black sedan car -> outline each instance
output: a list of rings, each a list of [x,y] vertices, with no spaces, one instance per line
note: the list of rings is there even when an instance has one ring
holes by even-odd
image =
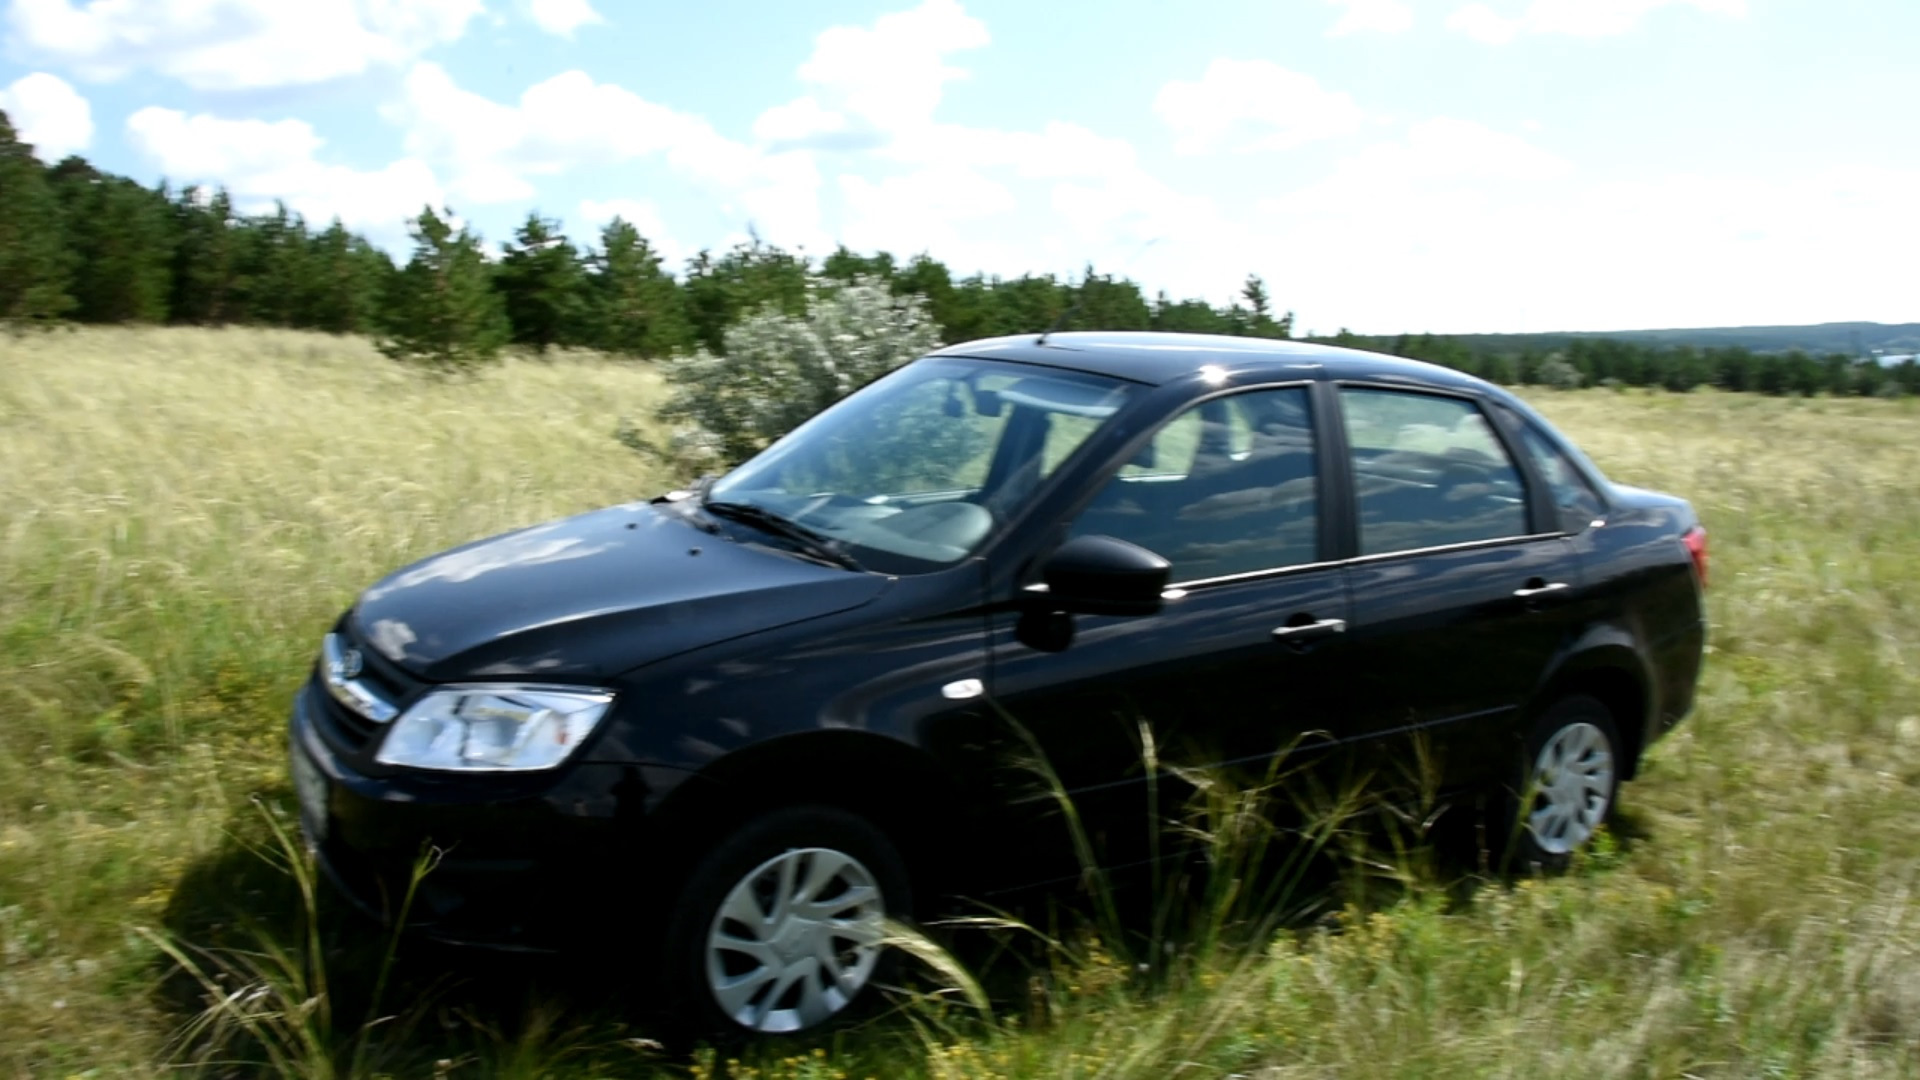
[[[1303,745],[1437,762],[1452,788],[1506,790],[1523,858],[1562,861],[1596,832],[1648,745],[1688,712],[1704,646],[1705,533],[1683,499],[1614,484],[1519,399],[1478,379],[1418,362],[1309,344],[1182,335],[1072,333],[987,340],[944,349],[876,380],[714,482],[469,544],[400,570],[368,589],[334,627],[292,712],[291,761],[305,832],[332,879],[363,907],[393,918],[412,862],[429,845],[441,853],[409,915],[439,938],[521,948],[644,943],[673,999],[707,1022],[766,1032],[803,1030],[837,1015],[870,985],[885,919],[950,890],[984,891],[1069,873],[1056,805],[1008,779],[1010,762],[1038,748],[1090,827],[1144,833],[1143,720],[1164,760],[1256,770]]]

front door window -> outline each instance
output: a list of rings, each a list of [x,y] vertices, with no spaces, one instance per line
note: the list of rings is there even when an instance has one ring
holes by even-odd
[[[1074,522],[1073,535],[1107,534],[1159,553],[1173,564],[1171,580],[1182,583],[1312,563],[1318,559],[1318,518],[1317,465],[1306,389],[1292,387],[1248,392],[1196,404],[1160,428],[1133,461],[1122,467]]]

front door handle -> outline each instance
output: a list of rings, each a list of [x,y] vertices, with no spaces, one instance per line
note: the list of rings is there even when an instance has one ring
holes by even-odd
[[[1290,644],[1297,645],[1344,632],[1348,626],[1344,619],[1322,619],[1295,625],[1291,624],[1278,627],[1272,631],[1272,639]]]
[[[1565,582],[1554,582],[1535,585],[1529,582],[1527,586],[1515,590],[1512,595],[1517,598],[1524,599],[1529,599],[1566,590],[1571,586]]]

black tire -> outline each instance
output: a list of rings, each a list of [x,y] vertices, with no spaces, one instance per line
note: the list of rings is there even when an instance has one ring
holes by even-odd
[[[1575,694],[1560,699],[1535,717],[1504,793],[1504,811],[1498,821],[1505,832],[1498,849],[1506,853],[1508,870],[1564,871],[1578,850],[1591,841],[1593,832],[1609,819],[1617,802],[1620,776],[1627,763],[1622,755],[1622,742],[1610,710],[1596,698]],[[1559,772],[1578,776],[1578,781],[1570,779],[1567,788],[1545,791],[1539,780],[1554,770],[1542,760],[1544,751],[1558,740],[1561,749],[1574,748],[1576,753]],[[1547,815],[1544,829],[1536,830],[1533,819],[1554,803],[1581,808],[1571,815]],[[1597,775],[1601,761],[1595,752],[1605,755],[1606,773],[1604,780]],[[1594,813],[1593,795],[1601,795],[1602,803]]]
[[[888,980],[892,966],[891,950],[881,949],[868,977],[845,1004],[817,1022],[767,1031],[748,1025],[723,1008],[709,979],[709,941],[722,907],[737,886],[773,860],[816,849],[849,857],[878,890],[878,904],[889,918],[900,919],[910,914],[912,901],[909,869],[888,836],[865,819],[840,809],[818,806],[798,806],[772,811],[754,819],[730,834],[695,864],[667,922],[667,935],[662,956],[669,1009],[681,1028],[726,1039],[820,1029],[865,1014],[880,996],[875,985]],[[831,993],[838,992],[820,966],[814,978]],[[818,894],[825,897],[844,878],[835,877]],[[769,1012],[801,1012],[775,1008],[780,1002],[766,1002]],[[801,872],[812,863],[794,855]]]

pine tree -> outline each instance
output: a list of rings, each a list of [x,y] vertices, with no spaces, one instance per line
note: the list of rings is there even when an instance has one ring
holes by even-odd
[[[301,295],[309,273],[307,264],[309,240],[306,223],[300,215],[290,213],[284,203],[276,202],[274,212],[249,219],[246,223],[240,278],[244,286],[243,318],[248,322],[277,326],[298,326]]]
[[[684,295],[678,283],[661,268],[661,259],[633,225],[616,216],[602,231],[600,249],[589,258],[590,340],[597,347],[610,352],[653,359],[691,349],[694,339],[692,325],[686,316]]]
[[[33,154],[31,146],[20,141],[4,112],[0,112],[0,322],[58,319],[76,306],[68,290],[71,260],[64,243],[58,203],[48,185],[43,166]]]
[[[494,281],[504,300],[514,342],[531,345],[543,353],[556,344],[578,341],[586,309],[585,280],[578,252],[558,228],[559,222],[540,218],[536,210],[516,232],[516,243],[506,245]]]
[[[699,343],[714,353],[724,352],[726,331],[746,314],[771,305],[784,314],[798,317],[806,312],[809,286],[808,260],[762,241],[756,234],[716,259],[709,251],[701,251],[689,263],[684,284],[687,311]]]
[[[1110,275],[1099,275],[1088,265],[1080,285],[1069,289],[1069,301],[1074,313],[1066,326],[1075,329],[1128,331],[1149,329],[1151,323],[1151,312],[1137,284],[1130,280],[1116,280]]]
[[[171,314],[175,321],[213,325],[235,320],[233,304],[242,234],[232,211],[231,198],[223,187],[209,194],[202,188],[188,187],[171,203],[178,243],[173,260]]]
[[[301,324],[336,334],[374,331],[378,322],[382,297],[387,293],[395,271],[389,256],[362,238],[349,233],[337,217],[326,230],[310,238],[306,282],[302,291]]]
[[[979,336],[972,332],[977,324],[978,315],[956,288],[948,267],[925,252],[914,257],[905,268],[893,276],[892,287],[896,295],[918,295],[926,301],[928,312],[939,326],[942,341],[951,344]]]
[[[68,157],[50,171],[49,180],[61,207],[61,216],[70,247],[79,256],[72,283],[78,318],[92,322],[164,322],[168,316],[175,240],[170,202],[164,191],[150,190],[131,180],[101,173],[80,157]]]
[[[456,233],[449,222],[428,206],[409,229],[415,245],[411,260],[395,279],[387,297],[385,334],[378,346],[384,354],[396,360],[419,364],[442,374],[468,371],[497,358],[509,335],[510,327],[478,237],[464,227]]]
[[[828,279],[850,282],[862,277],[873,278],[892,283],[896,270],[894,258],[889,252],[878,252],[870,256],[862,256],[841,245],[822,262],[820,276]]]
[[[1197,300],[1172,301],[1163,289],[1158,295],[1152,310],[1151,328],[1157,331],[1195,333],[1228,333],[1231,328],[1226,317],[1205,301]]]
[[[1026,275],[1011,281],[992,280],[990,290],[986,333],[994,336],[1030,333],[1038,334],[1052,326],[1071,304],[1071,289],[1061,284],[1052,274],[1042,276]]]
[[[1293,314],[1288,312],[1277,320],[1272,315],[1269,296],[1263,279],[1258,274],[1249,274],[1243,286],[1240,296],[1246,301],[1247,312],[1242,333],[1249,336],[1280,339],[1291,338]]]

